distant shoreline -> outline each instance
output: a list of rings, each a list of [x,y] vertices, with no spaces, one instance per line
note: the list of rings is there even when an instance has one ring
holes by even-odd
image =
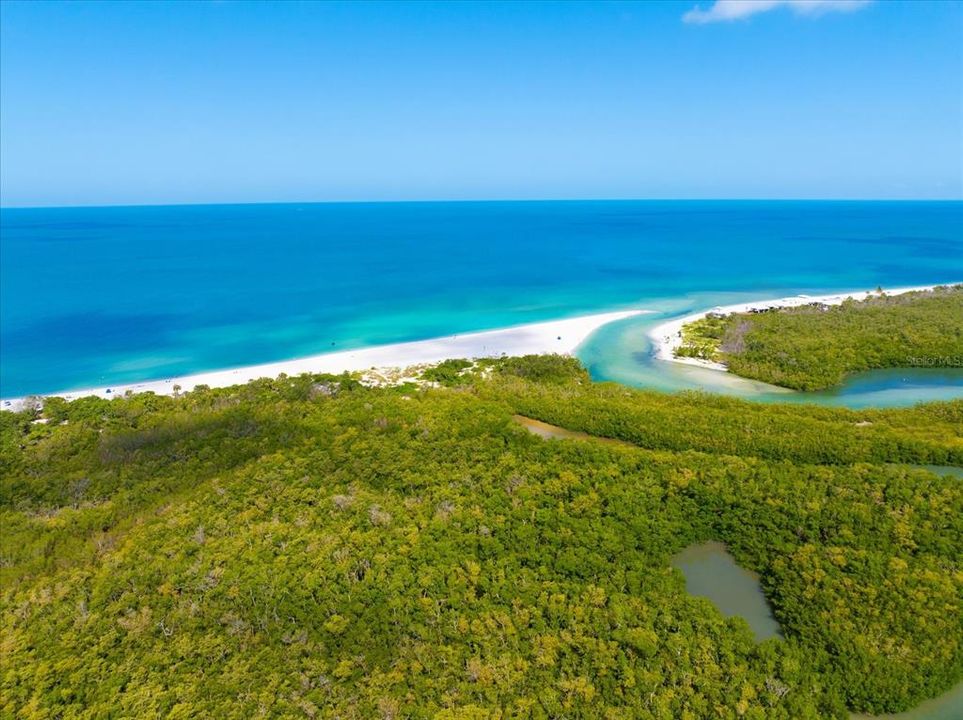
[[[814,303],[829,305],[838,305],[849,299],[860,301],[879,294],[877,290],[843,292],[816,296],[802,295],[766,300],[759,300],[725,306],[719,306],[668,321],[649,330],[649,337],[653,344],[653,355],[659,360],[694,366],[717,371],[728,372],[728,368],[725,364],[699,358],[685,357],[676,357],[675,352],[682,344],[682,330],[683,326],[706,317],[709,313],[730,314],[790,307],[799,307]],[[886,290],[882,292],[890,296],[904,294],[910,292],[927,291],[957,283],[942,283],[931,285],[899,288]]]
[[[526,324],[493,330],[458,334],[438,338],[320,354],[289,360],[199,373],[159,380],[105,386],[1,399],[0,410],[19,411],[28,397],[60,397],[70,400],[91,396],[106,398],[122,397],[126,393],[152,392],[159,395],[172,395],[176,392],[188,392],[199,385],[222,388],[245,383],[262,378],[275,378],[282,373],[293,376],[305,373],[340,373],[431,364],[454,358],[478,358],[552,353],[571,354],[586,338],[603,325],[630,317],[655,311],[637,309],[594,314],[559,320]]]

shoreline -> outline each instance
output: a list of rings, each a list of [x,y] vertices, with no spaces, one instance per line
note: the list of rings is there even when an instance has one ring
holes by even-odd
[[[220,388],[243,384],[262,378],[275,378],[282,373],[292,376],[308,373],[340,373],[372,370],[376,373],[419,365],[428,365],[456,358],[475,359],[479,358],[554,353],[570,355],[598,328],[612,322],[656,311],[636,309],[593,314],[559,320],[538,322],[492,330],[464,333],[423,340],[318,354],[295,359],[215,370],[165,379],[87,388],[0,399],[0,410],[19,411],[27,398],[60,397],[70,401],[83,397],[95,396],[107,399],[124,396],[128,391],[133,393],[150,392],[160,395],[173,395],[177,385],[177,392],[188,392],[199,385]]]
[[[720,372],[728,372],[728,367],[723,363],[696,358],[675,356],[675,352],[682,344],[681,331],[684,325],[701,319],[711,313],[729,314],[789,307],[797,307],[815,303],[827,305],[838,305],[849,299],[860,301],[879,294],[877,290],[869,291],[853,291],[814,296],[804,294],[768,300],[759,300],[725,306],[719,306],[668,321],[658,325],[649,331],[648,336],[653,345],[653,355],[657,360],[699,367]],[[957,283],[941,283],[943,284],[897,288],[883,291],[886,295],[898,295],[910,292],[928,291],[938,287],[955,285]]]

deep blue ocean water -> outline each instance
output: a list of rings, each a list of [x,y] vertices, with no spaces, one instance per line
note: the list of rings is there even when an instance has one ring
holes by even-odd
[[[300,204],[37,209],[0,209],[0,397],[168,377],[337,350],[504,326],[624,307],[652,308],[668,316],[741,299],[963,280],[963,202],[608,201],[604,202],[517,202]],[[643,344],[606,362],[606,350],[593,340],[583,350],[598,377],[620,379],[630,361],[647,368]],[[635,384],[650,384],[645,370]]]

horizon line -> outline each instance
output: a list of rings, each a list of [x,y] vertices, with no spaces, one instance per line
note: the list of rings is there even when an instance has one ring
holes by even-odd
[[[598,197],[524,198],[404,199],[375,200],[371,199],[335,200],[284,200],[165,202],[49,205],[45,204],[7,205],[0,203],[0,210],[63,209],[157,208],[172,207],[250,206],[269,205],[357,205],[408,204],[537,203],[568,202],[836,202],[841,203],[852,202],[959,203],[963,202],[963,197],[910,198],[906,197]]]

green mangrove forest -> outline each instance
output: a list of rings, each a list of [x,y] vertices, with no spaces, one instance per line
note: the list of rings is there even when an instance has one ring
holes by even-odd
[[[710,314],[683,327],[683,342],[676,352],[677,356],[698,358],[725,363],[730,371],[738,375],[797,390],[812,391],[838,386],[848,374],[866,370],[903,367],[938,368],[963,368],[963,284],[889,296],[882,292],[860,301],[849,299],[839,305],[827,306],[818,303],[763,311],[722,315]]]
[[[115,399],[47,400],[42,408],[0,413],[0,484],[2,651],[0,715],[5,718],[438,718],[844,719],[851,712],[897,712],[946,691],[963,678],[963,483],[905,464],[963,465],[963,401],[866,411],[799,405],[759,404],[700,394],[667,395],[596,382],[570,357],[536,356],[438,365],[420,383],[371,389],[348,375],[287,377],[169,397],[141,394]],[[723,616],[707,599],[690,594],[672,560],[684,547],[711,541],[723,543],[739,566],[756,573],[782,635],[758,641],[744,618]],[[562,426],[578,437],[546,440],[524,428],[517,416]],[[839,323],[866,310],[843,306]],[[941,313],[919,310],[935,329]],[[866,306],[885,316],[889,300]]]

